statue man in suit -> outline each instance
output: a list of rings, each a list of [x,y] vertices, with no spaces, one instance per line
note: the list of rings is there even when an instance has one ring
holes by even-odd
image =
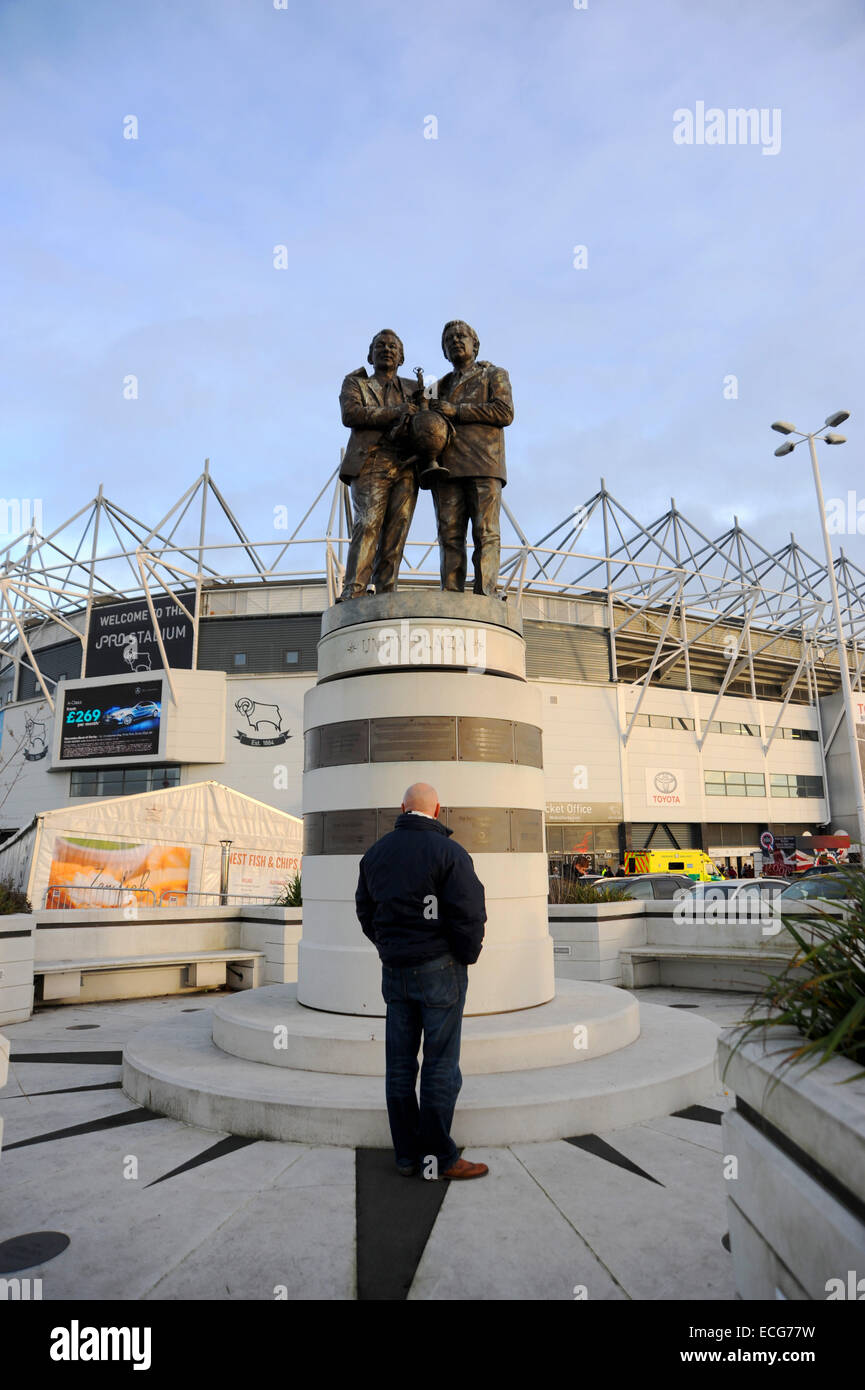
[[[340,394],[341,420],[351,431],[339,478],[350,485],[355,518],[348,553],[342,593],[337,603],[364,596],[371,581],[377,594],[395,591],[399,568],[417,498],[418,482],[415,467],[409,460],[409,421],[416,409],[413,399],[417,383],[396,374],[404,359],[403,343],[392,330],[382,330],[373,337],[367,358],[375,370],[370,376],[363,366],[345,377]]]
[[[461,320],[446,323],[442,336],[442,351],[454,368],[437,383],[437,398],[429,404],[453,424],[452,437],[438,460],[450,474],[435,481],[432,487],[440,550],[442,590],[464,592],[467,569],[466,534],[471,521],[473,545],[473,593],[495,596],[500,560],[500,513],[502,489],[506,482],[504,428],[512,422],[514,414],[509,373],[487,361],[478,361],[479,340],[474,330]]]

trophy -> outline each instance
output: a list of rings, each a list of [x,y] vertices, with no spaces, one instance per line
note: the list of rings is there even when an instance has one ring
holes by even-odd
[[[437,479],[447,479],[450,475],[450,470],[438,463],[438,459],[453,434],[453,425],[441,415],[429,409],[429,402],[425,394],[423,370],[420,366],[413,370],[418,379],[418,387],[415,397],[418,410],[410,419],[410,434],[415,453],[410,461],[418,461],[421,487],[428,488],[433,486]]]

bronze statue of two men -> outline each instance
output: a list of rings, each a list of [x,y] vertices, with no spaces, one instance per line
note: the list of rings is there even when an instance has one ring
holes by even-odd
[[[351,485],[354,520],[342,592],[337,603],[363,596],[372,584],[377,594],[394,591],[420,486],[432,491],[440,549],[442,590],[464,593],[467,571],[466,535],[469,522],[473,531],[473,593],[495,596],[500,560],[500,506],[506,475],[503,429],[514,420],[509,374],[488,361],[478,361],[479,339],[470,325],[456,319],[444,325],[441,349],[453,368],[438,383],[429,400],[420,385],[397,374],[405,358],[402,342],[392,330],[381,330],[371,341],[368,358],[373,374],[362,367],[345,377],[340,395],[342,421],[351,431],[340,472],[341,480]],[[423,435],[442,439],[436,466],[425,468],[419,441]],[[444,424],[439,431],[419,430],[413,419],[428,408]]]

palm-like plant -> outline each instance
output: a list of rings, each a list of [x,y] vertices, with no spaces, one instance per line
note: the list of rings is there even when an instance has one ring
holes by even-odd
[[[274,905],[285,907],[298,907],[302,905],[301,875],[297,873],[284,883],[282,889],[276,899]]]
[[[781,921],[799,948],[779,976],[772,976],[749,1009],[728,1062],[741,1044],[756,1031],[792,1026],[803,1038],[784,1056],[784,1067],[804,1059],[813,1059],[816,1068],[837,1055],[865,1064],[865,871],[850,866],[832,872],[845,878],[845,901],[822,899],[807,900],[814,910],[805,917],[782,914]],[[865,1078],[865,1069],[845,1079],[850,1081]]]

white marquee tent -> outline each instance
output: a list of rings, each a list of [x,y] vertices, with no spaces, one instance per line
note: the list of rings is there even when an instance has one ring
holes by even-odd
[[[196,903],[199,895],[220,892],[221,841],[231,841],[228,893],[270,903],[301,866],[302,820],[214,781],[206,781],[129,796],[105,799],[43,812],[0,848],[0,880],[26,892],[34,911],[46,905],[55,907],[116,906],[135,901],[149,905],[163,901]]]

